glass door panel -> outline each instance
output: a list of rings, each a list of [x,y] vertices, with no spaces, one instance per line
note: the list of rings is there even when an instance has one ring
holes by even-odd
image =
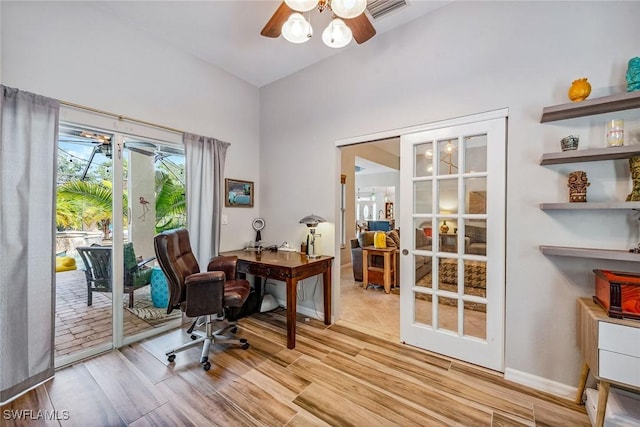
[[[60,124],[57,159],[56,242],[56,303],[54,352],[57,367],[112,348],[113,344],[113,284],[111,266],[112,220],[112,175],[113,171],[112,146],[114,135],[108,132]]]
[[[123,284],[126,293],[123,314],[123,333],[125,342],[148,336],[176,325],[180,316],[179,309],[167,316],[168,288],[165,277],[155,260],[153,239],[156,234],[165,230],[186,226],[184,166],[184,156],[182,150],[164,144],[160,142],[125,136],[123,155],[123,223],[124,259]]]

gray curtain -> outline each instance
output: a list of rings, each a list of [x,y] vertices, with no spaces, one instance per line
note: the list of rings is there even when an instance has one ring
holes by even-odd
[[[199,263],[201,269],[205,269],[209,259],[219,253],[222,202],[224,189],[224,168],[227,148],[230,144],[216,139],[192,134],[184,133],[184,140],[186,162],[185,166],[186,180],[187,224],[189,230],[192,249]]]
[[[0,85],[0,207],[0,404],[7,402],[54,375],[54,353],[55,273],[54,263],[55,249],[55,172],[59,109],[59,101]]]

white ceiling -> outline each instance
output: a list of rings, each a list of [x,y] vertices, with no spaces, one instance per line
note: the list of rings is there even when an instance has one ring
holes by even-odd
[[[195,1],[105,1],[86,3],[101,13],[110,13],[132,27],[224,70],[258,87],[263,86],[309,66],[333,55],[364,46],[351,42],[346,48],[332,49],[323,44],[320,36],[330,19],[330,12],[326,11],[321,14],[314,10],[311,16],[311,23],[314,28],[314,36],[309,42],[298,45],[287,42],[281,37],[274,39],[261,36],[260,32],[279,5],[281,1],[217,0]],[[376,37],[385,32],[402,25],[444,5],[449,1],[406,0],[408,5],[372,21],[377,33]]]

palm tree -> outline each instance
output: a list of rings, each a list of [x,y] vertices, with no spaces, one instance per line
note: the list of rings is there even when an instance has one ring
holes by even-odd
[[[58,188],[57,224],[59,228],[77,224],[66,219],[75,214],[85,224],[96,224],[102,231],[104,239],[108,239],[113,196],[112,183],[104,180],[100,183],[88,182],[80,180],[72,180],[61,184]],[[184,225],[185,201],[184,185],[172,179],[169,175],[162,171],[156,171],[156,198],[155,202],[156,218],[156,232]],[[128,198],[126,192],[123,192],[123,217],[126,224],[128,218]]]
[[[109,235],[109,226],[111,223],[111,211],[113,194],[111,181],[104,181],[98,183],[79,180],[72,180],[66,182],[58,187],[57,192],[58,197],[57,218],[66,216],[65,207],[70,205],[76,208],[80,207],[79,211],[82,222],[86,224],[97,224],[103,233],[103,239],[108,239]],[[126,222],[128,211],[127,196],[123,193],[123,215]],[[58,226],[62,225],[58,222]]]

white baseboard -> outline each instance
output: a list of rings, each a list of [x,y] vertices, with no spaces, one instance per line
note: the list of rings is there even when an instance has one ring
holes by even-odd
[[[577,391],[577,387],[574,387],[544,378],[510,368],[505,368],[504,379],[523,385],[542,391],[546,392],[568,399],[573,400]]]

